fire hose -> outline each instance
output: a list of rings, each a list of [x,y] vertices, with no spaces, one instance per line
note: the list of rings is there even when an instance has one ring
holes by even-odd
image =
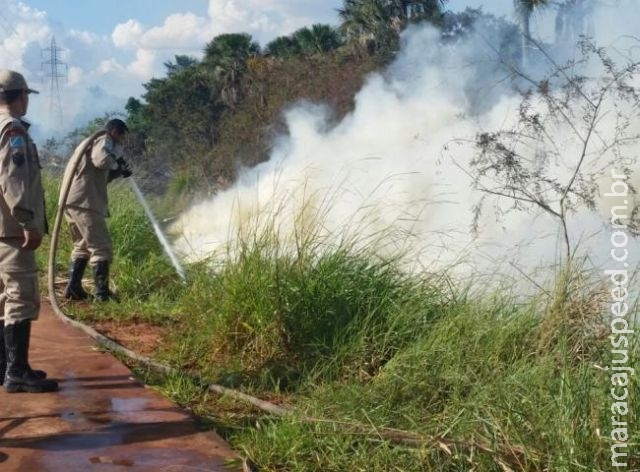
[[[80,160],[95,138],[99,137],[105,131],[98,131],[84,141],[84,145],[75,152],[67,166],[68,171],[65,175],[61,184],[59,201],[51,236],[48,266],[48,288],[49,300],[56,316],[63,322],[79,329],[90,337],[103,347],[150,369],[168,375],[187,375],[177,369],[160,363],[132,351],[100,333],[91,327],[69,317],[65,313],[59,305],[55,288],[56,266],[56,260],[60,230],[64,216],[64,209],[68,196],[73,178]],[[277,415],[289,414],[289,410],[232,389],[216,384],[208,384],[207,390],[223,395],[228,395],[251,404],[266,412]],[[143,206],[155,229],[157,235],[162,233],[144,199],[139,199]],[[131,180],[133,193],[141,193],[134,181]],[[180,267],[179,273],[184,281],[184,273]]]
[[[97,132],[85,141],[85,146],[77,151],[68,164],[71,168],[64,174],[71,177],[63,180],[61,185],[59,203],[51,236],[50,249],[48,265],[48,285],[49,299],[55,315],[63,322],[80,330],[90,337],[99,345],[110,351],[152,370],[167,375],[182,375],[196,380],[200,380],[175,368],[160,363],[132,351],[100,333],[91,327],[67,316],[59,305],[55,288],[56,264],[57,249],[60,229],[64,215],[64,209],[73,177],[81,156],[83,156],[89,144],[103,132]],[[262,411],[277,416],[290,416],[293,411],[236,390],[225,387],[221,385],[211,383],[206,385],[206,390],[221,395],[225,395],[252,405]],[[418,446],[422,447],[427,441],[423,436],[414,433],[385,428],[375,428],[375,435],[396,442],[414,447]],[[303,416],[300,420],[310,423],[339,423],[326,420]],[[250,462],[245,457],[241,457],[243,470],[250,472],[255,470]],[[155,220],[145,203],[145,210],[153,224]],[[363,429],[368,425],[352,424],[351,426]],[[139,192],[139,188],[134,183],[131,190]]]

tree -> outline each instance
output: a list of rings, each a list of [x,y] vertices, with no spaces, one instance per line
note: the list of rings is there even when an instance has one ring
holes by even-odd
[[[520,35],[517,25],[507,20],[503,17],[497,17],[491,14],[483,12],[482,9],[476,9],[468,7],[463,12],[454,12],[448,11],[443,14],[440,26],[441,34],[443,40],[448,43],[460,40],[468,40],[472,34],[481,33],[483,37],[498,39],[498,43],[491,43],[498,56],[511,63],[515,55],[520,53],[514,43],[519,39]]]
[[[150,125],[143,129],[151,157],[150,162],[155,162],[155,167],[167,170],[179,170],[188,167],[197,167],[198,161],[215,143],[219,118],[224,109],[220,101],[216,85],[213,78],[201,65],[187,68],[161,79],[153,79],[144,85],[146,92],[142,98],[147,102],[140,108],[136,102],[130,100],[128,110],[136,119],[137,123]]]
[[[517,17],[521,25],[522,31],[522,64],[525,68],[528,64],[528,50],[530,43],[531,36],[530,27],[530,23],[531,17],[535,9],[545,6],[549,4],[549,0],[514,0],[514,6]]]
[[[297,45],[299,52],[306,55],[310,55],[326,53],[336,49],[342,44],[342,40],[338,31],[328,25],[314,24],[311,28],[305,27],[298,30],[292,35],[293,42]]]
[[[448,0],[344,0],[343,7],[337,11],[342,21],[341,29],[347,38],[360,42],[369,41],[374,41],[377,47],[396,49],[399,34],[410,22],[429,21],[438,24],[442,16],[442,8]]]
[[[640,77],[640,63],[630,61],[619,66],[607,56],[606,50],[583,41],[581,61],[574,61],[563,67],[555,66],[555,70],[545,79],[536,81],[524,75],[520,77],[529,82],[530,88],[523,95],[516,123],[508,129],[479,133],[474,141],[478,153],[470,163],[470,173],[476,189],[485,194],[475,206],[476,224],[487,202],[492,199],[499,211],[542,211],[559,223],[564,243],[564,256],[568,260],[573,252],[568,224],[569,216],[581,207],[594,210],[599,187],[597,179],[610,174],[611,169],[630,174],[638,160],[635,150],[640,143],[640,135],[632,125],[640,103],[640,89],[637,85]],[[580,62],[586,63],[592,57],[598,58],[601,65],[601,76],[597,78],[580,75]],[[623,217],[630,233],[640,235],[639,207],[635,207]],[[506,209],[502,202],[506,202],[510,205]]]
[[[240,34],[225,34],[217,36],[205,46],[203,63],[211,72],[219,90],[220,97],[225,105],[233,108],[239,99],[240,87],[240,78],[246,70],[246,63],[249,58],[257,55],[261,52],[258,43],[254,42],[249,34],[242,33]]]
[[[265,50],[266,54],[277,58],[284,59],[300,54],[300,47],[296,40],[287,36],[282,36],[273,40],[266,45]]]
[[[144,114],[145,106],[140,100],[130,96],[125,106],[126,111],[128,116],[127,120],[128,126],[131,130],[145,130],[149,125],[145,122],[145,118]]]
[[[340,27],[344,34],[347,38],[358,42],[373,41],[378,45],[387,43],[389,39],[387,37],[387,24],[389,20],[386,16],[382,0],[371,0],[367,1],[359,0],[344,0],[344,4],[343,8],[337,11],[342,22]]]
[[[557,5],[557,9],[555,25],[556,43],[561,45],[563,44],[571,46],[577,41],[580,36],[592,36],[593,25],[591,16],[595,7],[595,0],[565,0]]]
[[[251,56],[259,54],[260,50],[258,43],[253,41],[251,35],[244,33],[234,33],[232,34],[224,34],[217,36],[205,46],[203,62],[209,64],[220,66],[239,66]]]
[[[167,75],[170,76],[181,71],[194,66],[198,64],[198,60],[192,57],[184,55],[175,55],[175,64],[170,61],[163,63],[167,70]]]

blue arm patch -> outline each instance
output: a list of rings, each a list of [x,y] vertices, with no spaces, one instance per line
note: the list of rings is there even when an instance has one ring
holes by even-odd
[[[9,144],[11,149],[23,149],[25,146],[25,141],[24,136],[11,136],[10,138],[10,142]]]
[[[26,141],[24,135],[15,135],[15,134],[9,137],[9,144],[11,152],[11,157],[13,164],[17,167],[21,167],[25,162],[25,156],[24,154]]]

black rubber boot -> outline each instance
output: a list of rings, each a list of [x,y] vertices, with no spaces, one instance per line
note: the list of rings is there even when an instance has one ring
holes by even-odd
[[[27,366],[30,371],[32,375],[38,378],[43,379],[47,378],[47,375],[45,371],[41,370],[36,370],[32,369],[29,363],[27,362]],[[27,346],[30,346],[31,331],[31,327],[32,325],[31,321],[27,321],[27,327],[26,329],[27,333],[26,332],[27,343],[26,341]],[[28,350],[27,352],[27,360],[28,362]]]
[[[72,261],[70,272],[69,281],[64,291],[64,297],[73,300],[84,300],[88,298],[88,293],[83,289],[82,284],[83,275],[89,260],[83,258],[79,258]]]
[[[6,357],[4,337],[4,320],[0,320],[0,383],[3,383],[4,381],[6,370]],[[43,379],[47,377],[46,371],[38,370],[33,370],[29,365],[29,368],[34,376]],[[29,340],[30,338],[30,323],[29,325]]]
[[[114,297],[109,288],[109,268],[110,264],[109,261],[98,261],[93,267],[95,287],[95,301],[108,301]]]
[[[31,321],[27,320],[12,324],[4,327],[4,337],[7,362],[6,373],[4,383],[4,387],[8,393],[24,392],[33,393],[41,393],[58,391],[58,382],[48,379],[44,379],[37,377],[29,367],[28,358],[30,335],[30,327]]]

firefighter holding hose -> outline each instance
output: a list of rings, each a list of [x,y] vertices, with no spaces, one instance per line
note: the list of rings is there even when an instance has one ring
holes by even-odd
[[[117,178],[131,177],[132,171],[122,156],[122,144],[128,129],[123,120],[111,119],[106,123],[105,128],[82,141],[76,148],[66,168],[63,182],[70,182],[69,194],[64,205],[64,216],[68,223],[73,244],[69,282],[64,291],[64,297],[73,300],[83,300],[88,298],[88,294],[82,287],[83,275],[88,264],[92,265],[95,285],[94,297],[96,301],[107,301],[115,297],[109,288],[109,276],[110,266],[113,259],[113,247],[106,220],[109,215],[108,204],[107,184]]]

